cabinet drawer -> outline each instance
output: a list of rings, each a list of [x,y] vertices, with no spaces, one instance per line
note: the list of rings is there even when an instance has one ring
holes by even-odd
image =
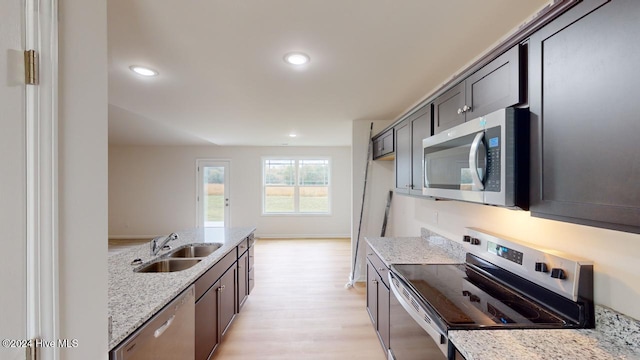
[[[377,255],[368,244],[366,255],[367,253],[367,258],[378,273],[381,279],[386,286],[389,287],[388,278],[388,273],[389,269],[384,263]]]
[[[220,260],[198,279],[195,283],[195,296],[196,300],[200,298],[225,272],[230,267],[236,262],[236,251],[232,250]]]
[[[238,251],[237,255],[239,259],[248,249],[249,247],[249,238],[247,238],[241,242],[237,247]]]

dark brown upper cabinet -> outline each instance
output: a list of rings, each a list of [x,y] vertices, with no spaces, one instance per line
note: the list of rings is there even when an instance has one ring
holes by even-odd
[[[432,104],[428,104],[415,112],[394,128],[396,149],[395,157],[396,191],[398,193],[414,195],[422,195],[422,140],[430,136],[432,131]]]
[[[640,233],[640,104],[637,86],[640,82],[640,46],[637,38],[640,33],[640,2],[635,0],[603,1],[582,1],[531,36],[529,54],[529,98],[532,128],[531,161],[531,211],[534,216],[611,229]]]
[[[392,160],[394,153],[394,135],[393,128],[392,128],[378,135],[373,138],[373,160]]]
[[[526,48],[521,45],[516,45],[438,97],[434,101],[434,134],[438,133],[469,120],[482,116],[497,110],[526,102],[526,96],[523,66],[524,64],[521,60],[526,52]]]

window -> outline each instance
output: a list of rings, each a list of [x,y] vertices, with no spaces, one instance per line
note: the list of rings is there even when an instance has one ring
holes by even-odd
[[[330,214],[330,158],[289,158],[285,159],[271,158],[263,158],[263,214]]]

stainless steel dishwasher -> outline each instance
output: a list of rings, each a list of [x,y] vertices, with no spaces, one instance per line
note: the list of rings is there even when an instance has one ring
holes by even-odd
[[[111,352],[110,360],[116,360],[193,360],[195,356],[195,295],[194,286],[192,285],[179,295],[131,335]]]

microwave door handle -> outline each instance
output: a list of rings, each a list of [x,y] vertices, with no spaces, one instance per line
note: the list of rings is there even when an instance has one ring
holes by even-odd
[[[477,189],[481,191],[484,190],[484,186],[480,177],[478,171],[477,157],[480,144],[484,135],[484,132],[479,132],[481,133],[476,134],[471,146],[469,156],[469,165],[474,189]]]
[[[429,184],[427,170],[428,166],[427,165],[427,159],[425,156],[423,163],[424,185],[423,183],[423,187],[425,188],[429,188]]]

